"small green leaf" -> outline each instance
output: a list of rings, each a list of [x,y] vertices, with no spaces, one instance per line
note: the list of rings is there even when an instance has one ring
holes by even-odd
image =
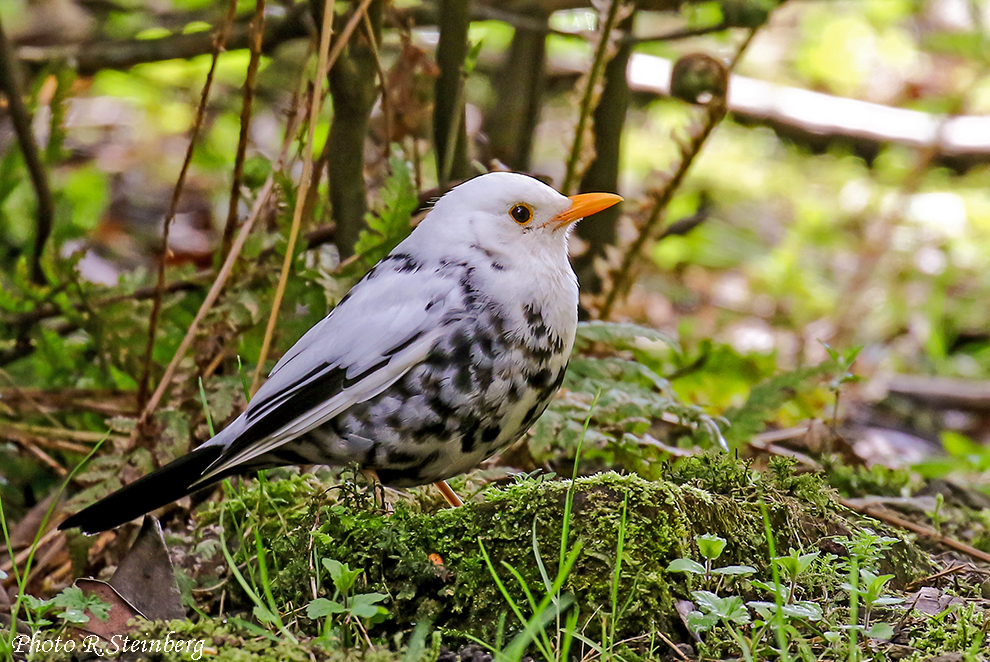
[[[703,614],[698,611],[691,611],[686,618],[688,627],[697,634],[704,632],[715,626],[718,622],[718,617],[713,614]]]
[[[745,575],[754,574],[758,571],[754,567],[742,565],[744,566],[727,566],[713,569],[711,574],[728,575]]]
[[[884,622],[880,622],[872,625],[866,633],[866,636],[876,639],[889,640],[894,636],[894,629],[892,625]]]
[[[364,619],[371,618],[382,613],[386,613],[385,608],[376,604],[387,598],[386,594],[377,593],[357,594],[351,599],[349,611],[356,617]]]
[[[768,621],[776,612],[777,607],[776,603],[761,601],[751,601],[746,603],[749,607],[754,609],[763,619]]]
[[[813,621],[819,620],[823,617],[823,613],[820,607],[815,603],[808,601],[802,601],[783,606],[783,613],[794,618],[801,618]]]
[[[696,537],[697,542],[700,554],[705,558],[711,560],[717,559],[722,553],[726,547],[727,541],[721,537],[711,534],[705,534]]]
[[[705,574],[705,568],[697,562],[686,558],[679,558],[670,562],[666,569],[669,572],[684,572],[702,575]]]
[[[340,603],[323,598],[317,598],[310,602],[307,608],[307,617],[311,619],[316,619],[325,617],[334,614],[342,613],[347,610]]]
[[[78,609],[68,609],[57,616],[73,624],[84,624],[89,622],[90,618]]]
[[[352,589],[357,578],[361,574],[361,569],[353,570],[347,565],[333,559],[324,558],[322,561],[323,566],[329,573],[336,589],[342,593],[347,593]]]
[[[262,605],[255,605],[253,609],[253,614],[259,621],[270,624],[275,624],[278,620],[273,613]]]

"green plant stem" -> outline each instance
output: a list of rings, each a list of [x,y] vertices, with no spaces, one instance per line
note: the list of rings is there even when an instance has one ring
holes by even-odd
[[[220,548],[231,572],[238,583],[251,600],[254,605],[268,612],[268,608],[261,599],[256,591],[251,587],[238,568],[235,561],[226,545],[225,534],[223,524],[223,518],[224,514],[222,510],[219,519],[219,526]],[[277,610],[271,613],[275,618],[280,632],[293,643],[298,643],[297,638],[290,632],[286,629],[279,616]]]
[[[731,637],[739,647],[744,659],[748,662],[753,662],[753,657],[750,645],[746,642],[745,638],[740,634],[736,628],[732,627],[730,623],[725,619],[722,619]]]
[[[615,632],[616,622],[619,616],[618,611],[618,592],[620,579],[626,529],[629,494],[627,490],[624,496],[622,511],[618,534],[615,570],[613,575],[613,579],[611,595],[611,601],[612,611],[608,639],[608,644],[607,649],[611,655],[615,640]]]
[[[848,662],[858,662],[859,656],[857,636],[858,621],[859,593],[859,579],[858,556],[851,553],[850,558],[849,583],[851,587],[850,594],[849,625],[849,645]]]
[[[785,627],[779,570],[774,560],[776,556],[775,542],[770,522],[768,510],[765,501],[761,498],[759,502],[764,524],[764,531],[767,544],[774,585],[774,593],[776,608],[773,619],[775,622],[773,627],[777,640],[780,658],[784,662],[789,662],[788,644],[786,636]]]

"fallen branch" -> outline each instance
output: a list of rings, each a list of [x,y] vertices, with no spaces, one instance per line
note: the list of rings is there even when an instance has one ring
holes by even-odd
[[[869,506],[856,504],[847,500],[839,498],[839,503],[851,510],[891,525],[899,527],[930,539],[945,546],[968,555],[983,562],[990,563],[990,553],[985,552],[963,542],[943,535],[929,527],[918,524],[894,514],[886,510],[876,510]]]
[[[924,407],[941,410],[951,409],[978,412],[990,412],[990,381],[982,380],[971,380],[943,377],[933,377],[910,375],[894,375],[880,380],[889,395],[904,397]]]
[[[729,80],[728,109],[737,121],[767,125],[783,136],[818,149],[837,141],[852,142],[857,151],[866,156],[875,155],[883,144],[898,144],[916,147],[933,146],[935,153],[935,161],[963,169],[985,162],[990,153],[990,117],[959,115],[947,118],[923,112],[841,97],[794,87],[784,86],[734,74]],[[664,58],[637,53],[632,56],[627,74],[631,90],[668,96],[670,92],[669,80],[673,62]],[[577,68],[560,63],[555,68],[559,73],[578,74]]]

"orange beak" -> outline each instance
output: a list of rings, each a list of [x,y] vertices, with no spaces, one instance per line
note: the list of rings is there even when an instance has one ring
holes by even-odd
[[[615,205],[624,199],[620,196],[609,193],[586,193],[568,197],[572,203],[571,207],[553,218],[549,223],[557,230],[562,229],[574,222]]]

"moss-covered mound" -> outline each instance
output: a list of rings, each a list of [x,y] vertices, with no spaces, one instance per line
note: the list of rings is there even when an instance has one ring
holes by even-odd
[[[618,609],[615,637],[622,639],[654,631],[675,632],[681,628],[673,600],[689,595],[691,578],[664,570],[673,558],[698,556],[692,548],[694,536],[711,532],[729,540],[721,563],[751,564],[766,576],[768,553],[761,502],[765,503],[778,550],[792,548],[815,550],[831,536],[848,534],[857,525],[844,516],[819,478],[778,471],[762,476],[727,458],[704,458],[684,462],[670,480],[650,482],[634,475],[606,473],[572,481],[528,479],[486,492],[483,500],[455,509],[424,512],[412,502],[400,502],[392,515],[336,497],[331,501],[320,482],[306,476],[258,485],[229,505],[228,517],[245,518],[260,534],[277,570],[271,582],[276,602],[296,611],[303,630],[318,631],[315,622],[307,627],[304,608],[317,594],[332,596],[335,590],[326,572],[319,569],[323,558],[334,559],[365,571],[356,591],[386,593],[390,618],[378,626],[385,632],[406,630],[421,621],[485,638],[493,636],[504,613],[510,630],[517,622],[492,575],[492,569],[528,617],[527,589],[538,602],[546,592],[541,566],[553,582],[561,561],[562,529],[567,522],[566,553],[578,545],[582,548],[562,590],[575,596],[585,631],[592,633]],[[913,579],[928,569],[921,555],[909,544],[901,544],[890,557],[900,579]],[[617,562],[620,534],[623,547],[621,565]],[[613,606],[613,584],[618,566],[618,583]],[[254,545],[246,545],[240,553],[254,554]],[[570,516],[565,517],[569,497],[572,501]]]

